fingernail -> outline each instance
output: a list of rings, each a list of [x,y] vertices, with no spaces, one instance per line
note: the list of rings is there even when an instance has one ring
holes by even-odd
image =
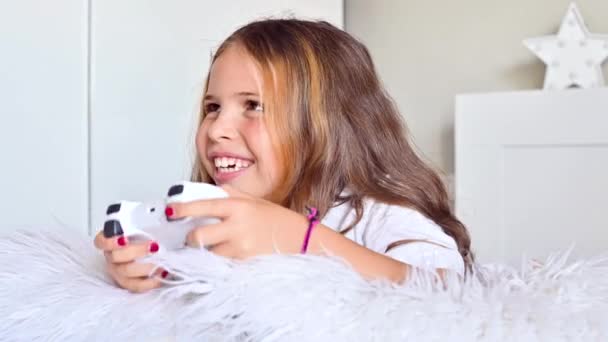
[[[161,274],[162,279],[163,278],[166,278],[168,275],[169,274],[168,271],[164,270]]]
[[[173,208],[169,207],[166,207],[165,212],[166,216],[169,217],[173,216],[174,213]]]
[[[117,240],[117,244],[120,246],[125,246],[127,243],[127,241],[125,237],[124,236],[120,236]]]
[[[159,248],[159,246],[156,242],[152,242],[149,247],[149,251],[153,253],[154,253],[158,252]]]

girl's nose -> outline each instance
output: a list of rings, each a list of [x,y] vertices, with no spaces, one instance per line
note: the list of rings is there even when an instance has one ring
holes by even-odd
[[[226,140],[231,140],[237,136],[237,124],[235,116],[228,113],[225,111],[213,121],[209,127],[208,134],[209,138],[215,141]]]

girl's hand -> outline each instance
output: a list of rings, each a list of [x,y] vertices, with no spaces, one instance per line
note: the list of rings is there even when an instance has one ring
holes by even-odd
[[[153,253],[157,252],[159,247],[157,243],[152,241],[133,243],[129,243],[126,237],[122,236],[118,236],[110,238],[105,238],[102,231],[95,236],[95,246],[99,249],[103,251],[106,259],[108,272],[113,279],[119,286],[132,292],[141,293],[161,286],[161,282],[157,276],[163,277],[167,277],[167,272],[159,269],[155,272],[154,276],[148,277],[149,273],[155,268],[155,265],[136,262],[135,260]]]
[[[193,229],[188,235],[187,242],[189,246],[198,247],[209,247],[211,251],[222,256],[241,259],[264,254],[281,253],[299,253],[308,224],[306,217],[290,210],[268,201],[246,195],[228,186],[222,188],[229,193],[230,197],[223,199],[202,200],[185,203],[173,203],[168,206],[167,214],[173,219],[187,217],[213,217],[221,219],[220,223],[210,225]]]

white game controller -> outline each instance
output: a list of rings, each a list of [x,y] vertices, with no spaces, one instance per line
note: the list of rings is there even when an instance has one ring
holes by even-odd
[[[146,240],[152,240],[158,242],[161,251],[178,249],[184,247],[188,232],[194,228],[219,222],[218,218],[200,217],[190,217],[174,220],[168,219],[165,214],[165,208],[168,203],[180,203],[204,199],[227,198],[228,194],[222,188],[209,184],[184,181],[170,187],[166,200],[145,203],[126,201],[109,205],[106,212],[106,220],[104,226],[104,237],[109,238],[123,234],[129,241]]]

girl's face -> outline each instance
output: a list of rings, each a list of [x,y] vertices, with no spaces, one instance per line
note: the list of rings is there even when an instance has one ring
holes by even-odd
[[[197,133],[196,143],[199,156],[205,169],[217,185],[228,184],[239,190],[254,196],[263,198],[269,196],[277,186],[280,173],[279,163],[271,142],[271,138],[265,121],[262,100],[262,80],[261,73],[254,61],[243,49],[233,45],[225,50],[214,62],[210,72],[207,92],[203,102],[203,110],[206,114]]]

